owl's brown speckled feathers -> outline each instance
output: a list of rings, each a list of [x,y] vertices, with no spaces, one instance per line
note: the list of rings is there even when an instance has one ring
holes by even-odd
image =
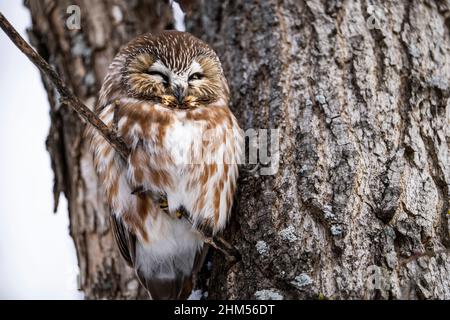
[[[232,205],[237,179],[241,152],[242,134],[237,122],[228,107],[229,91],[218,57],[207,44],[187,33],[167,31],[159,34],[141,36],[131,42],[122,49],[111,64],[101,90],[96,112],[107,125],[114,127],[130,148],[131,153],[127,162],[123,161],[111,146],[94,130],[87,129],[90,136],[95,168],[104,187],[107,201],[111,207],[113,228],[120,251],[129,264],[134,267],[139,278],[154,299],[183,298],[190,292],[191,277],[201,266],[206,251],[201,234],[195,228],[200,226],[209,228],[214,233],[220,232],[226,226]],[[176,214],[181,208],[189,214],[194,226]],[[135,193],[134,190],[149,190],[148,194]],[[167,203],[162,203],[155,194],[167,199]]]

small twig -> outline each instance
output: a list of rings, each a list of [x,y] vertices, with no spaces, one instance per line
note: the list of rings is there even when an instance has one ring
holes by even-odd
[[[0,26],[12,41],[28,58],[53,84],[60,95],[62,100],[66,102],[70,106],[88,123],[98,130],[104,138],[120,155],[125,160],[130,156],[130,150],[123,140],[119,137],[114,127],[110,128],[91,110],[81,102],[79,98],[74,95],[65,84],[53,68],[25,41],[0,11]],[[222,252],[230,259],[237,261],[240,259],[233,253],[237,251],[223,239],[214,237],[207,236],[199,230],[205,238],[205,242]]]
[[[204,242],[209,244],[215,248],[217,250],[221,252],[226,256],[228,260],[232,265],[240,261],[241,260],[241,256],[237,249],[221,237],[205,237]]]
[[[0,25],[3,30],[11,40],[29,59],[32,63],[36,65],[43,74],[46,75],[55,87],[63,100],[67,101],[72,108],[86,121],[96,128],[99,132],[123,158],[127,158],[130,152],[126,144],[118,137],[116,133],[107,126],[98,118],[96,114],[81,102],[68,88],[63,82],[54,69],[28,44],[20,35],[4,16],[0,11]]]
[[[208,235],[199,228],[197,230],[202,234],[204,242],[210,245],[216,249],[224,254],[230,264],[233,265],[241,260],[241,256],[237,249],[229,243],[222,237],[210,236]],[[193,223],[186,211],[182,209],[182,215],[189,223],[193,224]]]

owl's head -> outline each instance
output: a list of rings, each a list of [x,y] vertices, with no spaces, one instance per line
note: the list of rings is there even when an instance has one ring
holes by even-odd
[[[123,84],[129,96],[134,98],[159,102],[169,107],[182,109],[205,106],[222,98],[226,99],[228,95],[228,89],[219,59],[215,53],[207,44],[188,33],[175,31],[165,31],[158,34],[149,34],[139,37],[126,46],[123,50],[125,61],[121,71]]]

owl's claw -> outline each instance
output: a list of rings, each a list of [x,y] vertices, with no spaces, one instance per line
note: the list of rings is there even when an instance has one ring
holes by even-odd
[[[161,209],[167,209],[168,207],[168,201],[165,199],[160,199],[159,201],[159,205]]]
[[[159,205],[160,209],[166,213],[167,214],[169,214],[169,207],[167,199],[163,198],[162,197],[159,201]]]
[[[159,201],[159,205],[160,209],[162,209],[165,213],[170,214],[169,210],[169,206],[168,202],[166,198],[160,198]],[[175,214],[178,219],[181,219],[183,216],[183,211],[181,210],[177,210],[176,209]]]

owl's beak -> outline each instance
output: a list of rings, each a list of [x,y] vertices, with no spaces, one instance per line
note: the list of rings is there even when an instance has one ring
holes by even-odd
[[[179,86],[175,86],[173,90],[173,94],[179,104],[182,104],[184,100],[185,96],[185,89],[183,87],[178,85]]]

